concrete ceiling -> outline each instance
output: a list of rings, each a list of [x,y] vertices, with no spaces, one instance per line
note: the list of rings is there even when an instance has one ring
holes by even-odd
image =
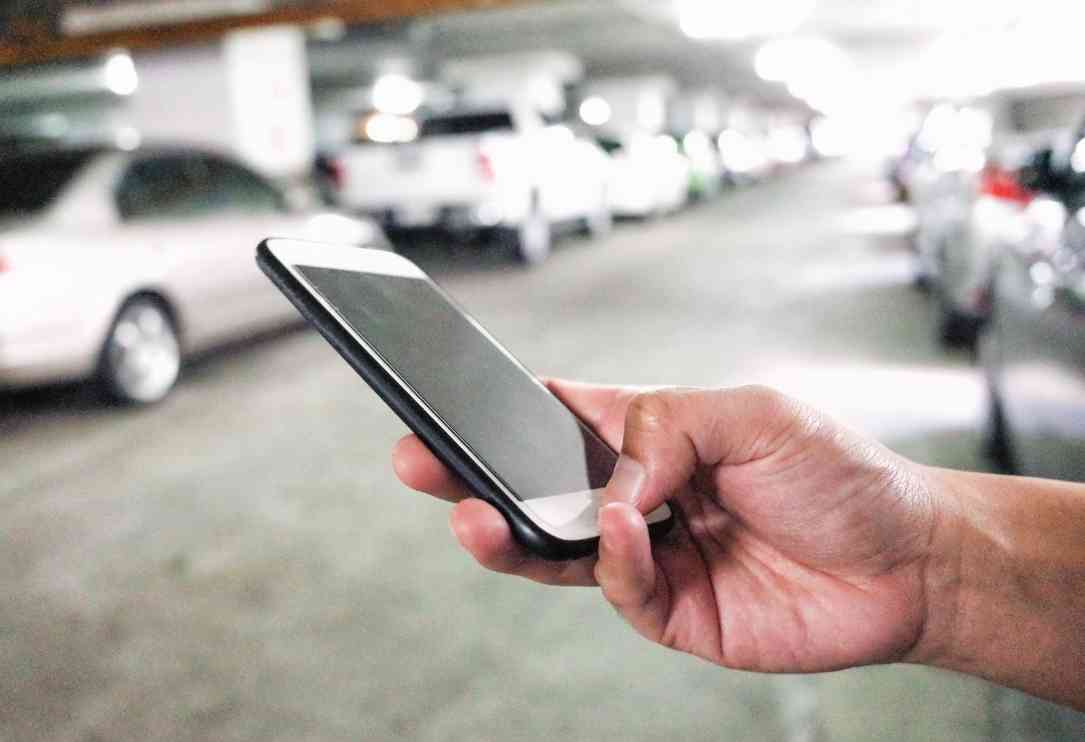
[[[681,31],[673,0],[551,0],[522,6],[478,12],[464,12],[415,21],[417,34],[430,54],[447,58],[540,49],[560,49],[576,54],[584,61],[589,76],[610,76],[665,72],[675,77],[684,87],[720,89],[732,95],[749,96],[771,103],[789,104],[792,100],[782,85],[764,82],[754,73],[753,58],[763,38],[738,41],[692,40]],[[926,47],[947,25],[947,7],[955,7],[959,16],[966,0],[819,0],[811,16],[793,33],[824,38],[839,44],[860,67],[890,67],[921,54]]]

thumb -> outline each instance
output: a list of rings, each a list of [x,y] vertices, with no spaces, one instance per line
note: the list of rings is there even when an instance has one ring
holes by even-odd
[[[649,513],[683,490],[699,468],[742,464],[767,456],[781,446],[800,418],[800,405],[772,390],[760,386],[719,390],[668,389],[638,394],[630,403],[626,414],[622,450],[613,475],[603,495],[604,503],[621,502],[633,504],[643,513]]]

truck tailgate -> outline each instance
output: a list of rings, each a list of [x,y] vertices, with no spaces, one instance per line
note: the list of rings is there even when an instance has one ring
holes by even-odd
[[[344,204],[358,208],[388,208],[421,204],[448,205],[478,201],[492,184],[486,180],[480,167],[479,142],[476,138],[455,137],[400,145],[365,145],[352,148],[342,154],[343,180],[341,195]]]

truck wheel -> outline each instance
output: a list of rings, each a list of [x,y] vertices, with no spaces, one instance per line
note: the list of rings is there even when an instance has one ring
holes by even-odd
[[[176,383],[180,369],[180,344],[174,322],[160,301],[148,296],[137,296],[126,302],[117,315],[109,331],[101,353],[98,375],[101,386],[110,398],[123,404],[144,405],[158,402],[166,396]]]
[[[523,223],[507,230],[505,237],[516,258],[526,265],[532,266],[540,264],[545,261],[551,251],[552,239],[550,224],[542,213],[537,210],[528,215]]]

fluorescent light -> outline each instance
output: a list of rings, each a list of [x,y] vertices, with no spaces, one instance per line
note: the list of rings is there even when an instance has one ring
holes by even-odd
[[[403,75],[395,74],[387,74],[379,78],[374,85],[371,97],[374,107],[382,113],[404,115],[412,113],[420,107],[424,97],[424,90],[420,84]]]
[[[139,81],[137,72],[133,61],[130,55],[124,52],[117,52],[112,54],[106,59],[102,73],[103,81],[107,88],[115,94],[121,96],[128,96],[134,93],[138,88]]]
[[[579,108],[579,117],[587,124],[593,126],[601,126],[610,121],[612,114],[612,110],[610,105],[604,98],[597,96],[591,96],[583,101]]]
[[[815,0],[757,0],[740,3],[725,3],[718,0],[676,0],[680,28],[688,37],[696,39],[726,39],[735,40],[755,36],[768,36],[792,31],[807,19],[814,10]]]

